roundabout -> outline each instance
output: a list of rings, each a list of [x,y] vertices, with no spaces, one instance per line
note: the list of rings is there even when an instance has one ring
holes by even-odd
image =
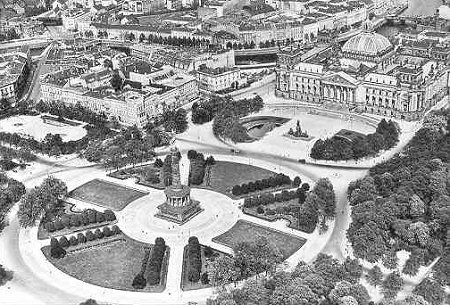
[[[151,195],[143,197],[131,203],[124,209],[117,213],[118,223],[122,231],[128,236],[134,239],[144,242],[153,242],[156,237],[163,236],[168,245],[177,244],[186,245],[190,236],[194,236],[201,237],[202,242],[206,241],[209,242],[214,237],[226,231],[231,228],[242,214],[235,202],[227,196],[213,191],[201,189],[191,189],[191,197],[200,202],[201,207],[204,211],[200,213],[182,225],[170,222],[155,216],[158,211],[158,205],[165,201],[165,197],[163,191],[153,192]]]
[[[242,203],[242,199],[234,200],[222,193],[207,189],[192,188],[190,194],[193,200],[198,201],[203,211],[182,225],[177,224],[157,217],[158,207],[167,199],[164,191],[136,185],[131,180],[119,181],[99,174],[97,179],[103,179],[109,183],[115,183],[123,189],[132,187],[146,192],[147,194],[130,202],[121,210],[116,210],[117,224],[123,233],[124,237],[132,243],[152,245],[157,237],[162,237],[170,250],[164,288],[161,292],[143,291],[138,291],[128,288],[120,289],[108,287],[108,284],[96,284],[92,280],[86,281],[81,278],[67,273],[53,261],[49,261],[42,251],[43,247],[48,247],[50,239],[42,240],[37,240],[37,227],[20,231],[19,242],[19,251],[25,264],[29,267],[33,274],[37,275],[49,285],[55,287],[56,283],[65,283],[57,288],[62,292],[74,294],[75,291],[83,291],[83,297],[90,297],[99,301],[120,304],[129,304],[130,300],[135,304],[159,304],[163,303],[178,304],[185,304],[190,301],[203,302],[215,292],[213,287],[187,291],[181,290],[183,267],[183,256],[184,248],[188,243],[189,237],[196,236],[202,245],[209,246],[219,252],[233,254],[231,244],[218,242],[213,239],[223,235],[236,233],[233,228],[239,223],[244,222],[261,230],[260,234],[267,232],[276,236],[292,237],[294,242],[300,240],[300,244],[286,262],[290,265],[295,265],[300,257],[312,257],[310,254],[321,249],[328,236],[319,236],[316,232],[309,234],[287,228],[285,221],[278,221],[270,222],[244,214],[239,207]],[[92,201],[88,202],[79,200],[72,200],[71,204],[75,203],[73,210],[78,211],[88,207],[98,210],[104,209],[104,203],[99,207]],[[254,159],[251,163],[266,169],[273,168],[273,163]],[[118,251],[123,243],[115,243],[108,246],[106,252]],[[291,169],[278,166],[279,170],[283,169],[291,175],[296,172]],[[71,260],[79,261],[75,253],[67,256]],[[140,263],[142,257],[133,258],[131,251],[127,260],[132,258]],[[186,182],[186,172],[181,172],[181,179]],[[117,268],[124,268],[123,262],[116,262]],[[80,267],[80,263],[73,263],[75,269]],[[75,179],[77,188],[80,188],[79,180]],[[225,155],[218,159],[230,160]],[[85,261],[85,267],[93,264]],[[91,181],[84,181],[89,185]],[[108,262],[114,264],[113,260]],[[127,281],[131,282],[132,278]]]

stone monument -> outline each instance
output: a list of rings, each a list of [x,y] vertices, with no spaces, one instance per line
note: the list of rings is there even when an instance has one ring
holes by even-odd
[[[180,162],[180,154],[177,148],[173,147],[170,152],[171,156],[172,184],[164,189],[166,198],[166,202],[158,206],[158,212],[155,216],[181,225],[185,223],[201,212],[203,211],[198,201],[194,200],[190,197],[190,187],[186,185],[181,184],[180,169],[179,160]]]

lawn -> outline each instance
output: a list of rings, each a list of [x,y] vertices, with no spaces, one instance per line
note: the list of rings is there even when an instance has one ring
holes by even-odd
[[[151,247],[151,245],[133,240],[126,237],[119,240],[108,244],[81,250],[74,252],[70,252],[70,247],[66,256],[61,259],[52,259],[49,254],[50,246],[43,247],[42,251],[49,261],[59,269],[73,277],[88,283],[107,288],[136,291],[132,286],[133,279],[140,271],[145,251],[145,247]],[[155,286],[148,286],[138,291],[153,292],[162,292],[165,288],[167,266],[162,266],[161,285]]]
[[[207,187],[212,189],[229,195],[233,186],[240,184],[268,178],[274,175],[275,173],[269,170],[250,165],[223,161],[217,161],[210,169],[209,179],[208,177],[208,173],[205,174],[205,179],[201,186]]]
[[[148,194],[148,193],[126,187],[110,182],[98,179],[94,179],[80,186],[69,193],[69,197],[79,200],[95,204],[103,207],[117,210],[121,210],[133,201]]]
[[[228,231],[220,235],[213,238],[212,241],[232,248],[240,242],[246,241],[250,242],[255,240],[257,236],[264,236],[278,248],[286,259],[301,248],[306,241],[305,239],[289,234],[253,223],[239,219],[236,224]]]

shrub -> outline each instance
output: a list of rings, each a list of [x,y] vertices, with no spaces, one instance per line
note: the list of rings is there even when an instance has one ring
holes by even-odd
[[[102,239],[104,236],[103,232],[98,228],[97,228],[94,233],[96,239]]]
[[[238,196],[242,195],[242,191],[241,186],[237,185],[235,185],[232,189],[232,194],[236,196]]]
[[[204,285],[210,284],[209,283],[208,273],[207,272],[203,272],[205,273],[202,273],[201,278],[201,283]]]
[[[64,228],[70,228],[70,216],[66,214],[65,214],[61,217],[61,221]]]
[[[70,216],[70,226],[73,227],[79,227],[81,224],[81,220],[79,216],[79,215],[74,214]]]
[[[268,208],[270,209],[266,209],[265,213],[267,214],[265,215],[271,215],[271,216],[276,214],[275,210]]]
[[[121,232],[120,228],[116,225],[115,225],[113,226],[112,227],[112,231],[113,235],[116,235],[121,233]]]
[[[85,226],[90,224],[90,222],[87,210],[84,210],[81,215],[81,221],[84,226],[85,224]]]
[[[212,257],[214,253],[213,249],[209,246],[205,246],[204,250],[204,254],[206,258],[208,258]]]
[[[62,236],[59,240],[59,243],[61,247],[65,248],[69,247],[69,242],[66,236]]]
[[[50,246],[53,247],[59,246],[59,244],[58,240],[54,237],[52,237],[50,241]]]
[[[78,245],[78,240],[76,236],[71,236],[69,240],[69,242],[70,246],[74,246]]]
[[[142,273],[141,272],[137,274],[133,280],[132,285],[133,288],[136,289],[143,289],[147,285],[147,281],[144,277]]]
[[[106,226],[106,227],[103,228],[103,235],[106,237],[108,237],[112,235],[114,233],[112,233],[110,228]]]
[[[54,247],[51,247],[50,252],[51,257],[54,258],[58,259],[62,258],[66,255],[66,251],[59,245],[58,245]]]
[[[159,237],[155,239],[155,244],[152,251],[148,266],[148,274],[147,281],[149,285],[156,285],[160,283],[160,274],[163,260],[166,249],[165,240]]]
[[[89,209],[87,213],[88,213],[89,223],[92,224],[96,223],[97,221],[97,216],[96,218],[97,211],[92,209]]]
[[[55,231],[58,231],[64,229],[64,226],[61,220],[59,219],[58,219],[54,221]]]
[[[56,230],[55,226],[53,222],[47,222],[44,227],[45,227],[45,229],[49,232],[54,232]]]
[[[86,240],[88,241],[92,241],[96,239],[96,237],[92,231],[88,230],[86,233]]]
[[[300,186],[302,182],[300,177],[298,176],[296,176],[293,181],[293,185],[297,187],[298,187]]]
[[[187,251],[187,258],[188,280],[192,282],[198,282],[200,279],[201,269],[202,265],[201,256],[201,247],[197,238],[195,237],[190,237],[188,242]]]
[[[213,156],[209,156],[206,160],[206,165],[209,166],[215,165],[215,163],[216,163],[214,158]]]
[[[77,236],[78,242],[79,244],[86,243],[86,238],[84,234],[82,233],[78,233]]]
[[[310,185],[307,183],[303,183],[301,187],[302,191],[303,189],[305,193],[306,192],[310,190]]]
[[[104,222],[106,220],[105,215],[101,212],[97,211],[96,214],[96,222],[99,223]]]
[[[163,165],[163,161],[159,158],[157,158],[154,163],[154,167],[157,168],[161,168]]]
[[[116,218],[115,213],[111,210],[108,209],[104,211],[104,215],[106,220],[108,221],[112,221],[116,220]]]
[[[262,206],[258,206],[256,212],[259,214],[263,214],[264,212],[264,208]]]

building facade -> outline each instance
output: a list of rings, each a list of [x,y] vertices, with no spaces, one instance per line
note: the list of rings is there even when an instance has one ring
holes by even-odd
[[[450,69],[448,65],[434,60],[430,55],[427,59],[421,58],[407,62],[402,54],[384,37],[375,33],[362,33],[346,42],[336,59],[330,64],[325,64],[315,58],[302,62],[301,51],[288,49],[282,50],[279,55],[279,59],[276,70],[276,83],[275,94],[278,96],[322,105],[329,108],[347,109],[351,111],[365,112],[411,120],[419,119],[425,111],[449,94]]]

